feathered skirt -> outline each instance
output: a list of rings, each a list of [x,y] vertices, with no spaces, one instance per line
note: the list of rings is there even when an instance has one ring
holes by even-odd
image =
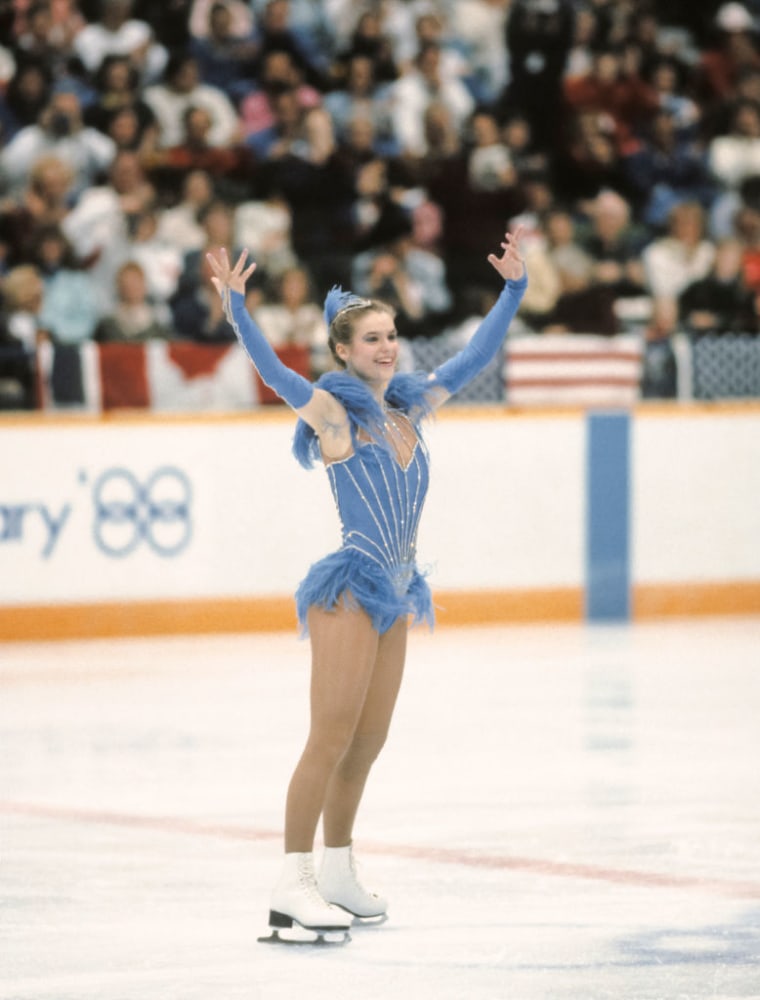
[[[307,612],[312,605],[331,610],[341,603],[348,607],[361,607],[370,616],[374,628],[381,634],[387,631],[400,616],[412,616],[413,624],[425,622],[432,628],[434,623],[434,613],[430,588],[424,577],[416,567],[412,568],[408,585],[400,595],[391,576],[380,565],[360,551],[349,547],[344,547],[314,563],[296,591],[296,604],[298,619],[304,635],[308,633]]]

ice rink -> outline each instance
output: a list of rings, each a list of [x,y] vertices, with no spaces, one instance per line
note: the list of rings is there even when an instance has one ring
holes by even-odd
[[[354,842],[366,882],[391,897],[389,922],[357,930],[344,948],[285,948],[256,943],[266,926],[269,890],[279,870],[283,795],[307,728],[308,646],[293,634],[0,645],[0,997],[4,1000],[614,1000],[680,1000],[760,997],[760,619],[715,619],[614,626],[532,626],[412,632],[407,672],[390,740],[371,777]]]

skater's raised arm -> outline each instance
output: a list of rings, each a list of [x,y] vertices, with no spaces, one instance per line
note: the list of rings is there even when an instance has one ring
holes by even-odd
[[[323,390],[315,388],[310,381],[283,364],[261,330],[251,317],[245,305],[245,284],[256,268],[255,262],[248,263],[247,251],[242,251],[236,263],[231,266],[226,249],[222,248],[216,253],[207,253],[207,259],[213,272],[211,279],[222,299],[226,316],[239,340],[265,383],[271,388],[314,429],[321,438],[326,430],[345,427],[347,432],[348,424],[344,408],[333,396]]]
[[[458,391],[485,368],[495,356],[506,335],[527,286],[527,274],[519,246],[523,231],[522,227],[518,227],[514,234],[507,232],[501,244],[502,255],[489,254],[487,260],[505,281],[505,286],[497,301],[482,321],[467,345],[454,356],[435,369],[431,376],[431,389],[428,394],[433,406],[438,407]]]

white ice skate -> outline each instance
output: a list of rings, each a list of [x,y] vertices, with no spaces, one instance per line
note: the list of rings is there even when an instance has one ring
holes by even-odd
[[[352,845],[335,848],[326,847],[317,882],[320,894],[329,902],[338,905],[362,921],[380,923],[387,919],[387,900],[375,893],[368,891],[359,881]]]
[[[272,893],[269,920],[271,931],[270,935],[257,939],[262,942],[297,944],[343,944],[350,940],[348,929],[352,922],[352,916],[338,906],[328,904],[317,889],[312,853],[286,853],[282,873]],[[285,937],[280,933],[283,929],[289,932]]]

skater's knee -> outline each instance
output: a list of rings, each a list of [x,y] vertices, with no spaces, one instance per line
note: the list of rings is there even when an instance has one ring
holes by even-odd
[[[339,771],[342,777],[347,780],[366,774],[380,753],[385,743],[387,732],[356,733],[338,764]]]
[[[312,729],[307,743],[306,754],[327,769],[333,770],[346,753],[352,741],[352,725],[335,720],[331,725]]]

